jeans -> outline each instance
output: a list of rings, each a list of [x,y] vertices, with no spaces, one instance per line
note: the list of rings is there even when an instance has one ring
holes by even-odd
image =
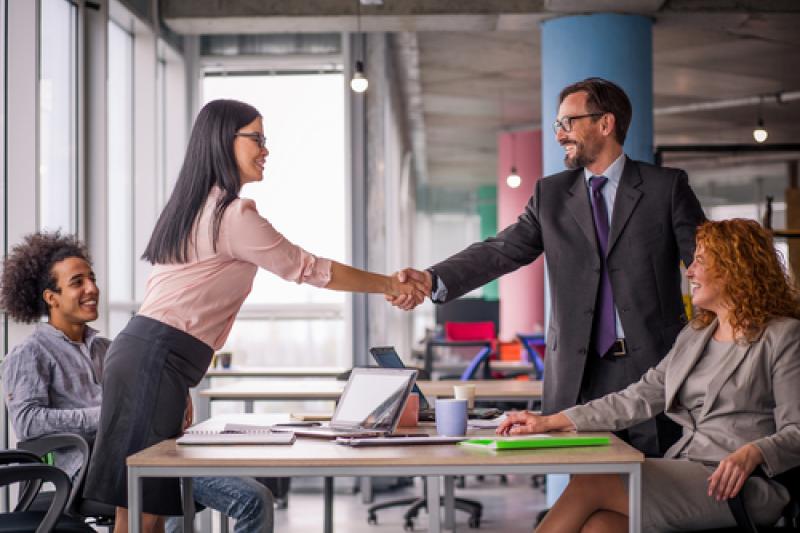
[[[234,533],[273,533],[273,496],[267,487],[252,478],[232,477],[198,477],[193,479],[193,494],[195,501],[207,507],[218,511],[235,520]],[[183,517],[171,517],[166,520],[165,533],[180,533],[182,529]]]

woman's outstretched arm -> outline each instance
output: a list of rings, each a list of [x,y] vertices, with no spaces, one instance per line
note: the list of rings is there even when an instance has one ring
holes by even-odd
[[[364,271],[347,265],[332,261],[331,272],[331,278],[325,288],[333,290],[372,293],[380,293],[392,296],[410,295],[420,302],[425,298],[425,287],[412,279],[402,283],[395,277]]]

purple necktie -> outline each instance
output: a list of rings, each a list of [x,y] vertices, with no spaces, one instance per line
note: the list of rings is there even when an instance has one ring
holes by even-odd
[[[609,226],[605,201],[601,191],[607,182],[607,178],[602,176],[592,176],[589,181],[595,230],[601,255],[601,271],[600,282],[593,319],[593,335],[592,344],[596,351],[601,357],[607,353],[616,340],[616,321],[611,283],[607,270],[606,259],[609,235]]]

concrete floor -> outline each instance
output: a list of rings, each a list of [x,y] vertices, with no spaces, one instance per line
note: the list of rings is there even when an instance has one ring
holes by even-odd
[[[498,476],[489,476],[482,481],[469,476],[465,488],[456,490],[457,496],[478,500],[483,503],[483,512],[480,530],[473,530],[467,526],[468,514],[456,511],[456,530],[462,532],[475,532],[531,533],[535,516],[546,505],[543,490],[532,488],[530,476],[509,476],[508,485],[501,485]],[[351,493],[337,485],[334,510],[335,533],[362,533],[403,532],[405,508],[386,509],[379,512],[377,525],[367,524],[367,505],[363,503],[361,495]],[[275,533],[322,533],[322,496],[320,492],[307,488],[299,487],[290,492],[288,509],[275,511]],[[394,490],[377,492],[375,502],[413,496],[422,494],[421,483],[417,480],[414,485]],[[427,514],[422,512],[414,524],[414,531],[427,531]]]

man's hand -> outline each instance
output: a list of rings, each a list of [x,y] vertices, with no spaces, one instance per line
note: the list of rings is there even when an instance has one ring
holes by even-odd
[[[185,411],[184,416],[183,425],[181,431],[182,432],[189,428],[193,423],[193,404],[192,399],[190,393],[187,397],[187,402]]]
[[[708,496],[714,497],[719,501],[735,497],[740,491],[750,474],[754,471],[756,467],[763,463],[764,459],[758,447],[752,444],[746,444],[723,459],[717,468],[708,479]]]
[[[527,411],[513,411],[506,413],[506,417],[496,430],[496,434],[506,436],[540,433],[545,433],[551,431],[565,431],[574,429],[572,422],[564,415],[560,413],[548,416],[544,416],[531,413]]]
[[[423,302],[425,297],[430,297],[432,289],[432,278],[430,273],[426,271],[421,271],[407,267],[406,269],[396,272],[392,277],[402,284],[407,283],[411,283],[416,290],[412,293],[405,293],[396,295],[388,294],[385,295],[386,300],[394,306],[404,310],[411,310]]]

